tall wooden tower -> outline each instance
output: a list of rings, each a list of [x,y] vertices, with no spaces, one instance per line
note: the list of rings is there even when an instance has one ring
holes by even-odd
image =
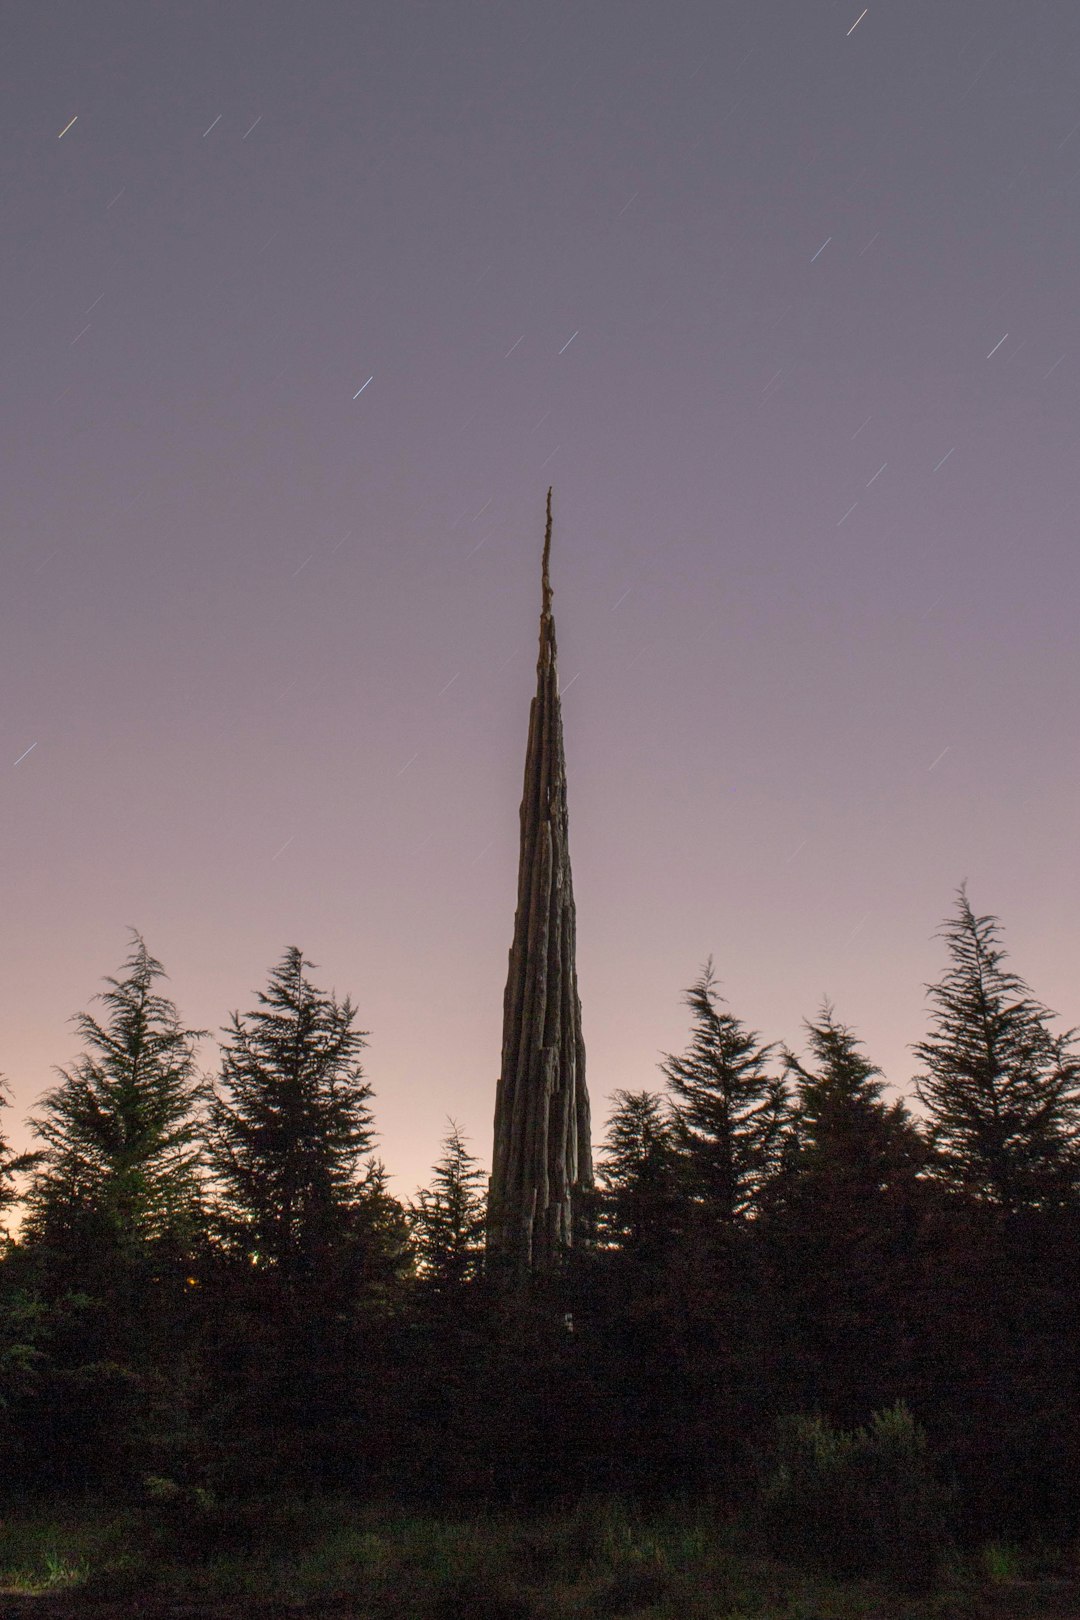
[[[590,1118],[575,958],[576,922],[569,854],[565,766],[549,565],[552,528],[551,492],[549,488],[542,570],[542,597],[536,696],[532,699],[520,818],[520,850],[517,905],[504,1002],[502,1063],[495,1104],[493,1166],[489,1194],[487,1249],[489,1256],[519,1273],[553,1271],[578,1232],[582,1194],[593,1187]]]

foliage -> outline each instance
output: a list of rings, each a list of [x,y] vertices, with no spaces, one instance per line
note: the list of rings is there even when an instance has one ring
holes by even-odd
[[[366,1034],[352,1028],[356,1008],[318,990],[304,974],[309,964],[297,947],[290,947],[270,977],[268,993],[257,992],[260,1007],[243,1018],[234,1012],[223,1051],[221,1076],[210,1109],[209,1158],[218,1191],[218,1208],[230,1240],[257,1265],[272,1267],[289,1286],[311,1277],[345,1239],[357,1195],[361,1163],[373,1143],[370,1091],[358,1058]]]
[[[783,1079],[767,1072],[774,1046],[761,1044],[758,1034],[745,1029],[731,1013],[721,1008],[710,958],[696,983],[685,994],[694,1018],[691,1043],[683,1057],[668,1055],[661,1067],[675,1099],[674,1136],[684,1161],[691,1195],[720,1221],[730,1223],[750,1213],[778,1162],[787,1115],[787,1094]]]
[[[785,1067],[796,1088],[792,1131],[787,1154],[788,1168],[797,1166],[799,1173],[851,1177],[869,1185],[925,1165],[925,1146],[903,1102],[886,1105],[882,1100],[882,1071],[861,1052],[861,1043],[850,1028],[839,1021],[831,1004],[826,999],[816,1019],[804,1022],[813,1069],[789,1050],[784,1053]]]
[[[483,1190],[487,1179],[475,1157],[469,1152],[458,1125],[450,1119],[450,1129],[442,1144],[444,1154],[433,1169],[432,1188],[420,1190],[409,1214],[423,1273],[431,1281],[443,1287],[455,1287],[478,1276],[482,1266],[486,1203]]]
[[[630,1092],[620,1089],[613,1094],[614,1104],[598,1163],[597,1177],[601,1190],[598,1231],[601,1244],[642,1255],[673,1233],[679,1206],[677,1164],[673,1120],[663,1098],[651,1091]]]
[[[57,1247],[69,1247],[81,1229],[89,1241],[129,1250],[142,1244],[189,1243],[197,1226],[199,1201],[199,1087],[194,1046],[205,1032],[184,1028],[173,1003],[153,990],[164,971],[133,930],[133,948],[121,979],[106,979],[111,988],[97,997],[109,1011],[105,1023],[83,1012],[73,1019],[90,1051],[59,1072],[63,1083],[45,1096],[33,1125],[46,1147],[40,1154],[28,1201],[27,1238]]]
[[[761,1464],[760,1512],[772,1544],[782,1556],[817,1565],[839,1576],[881,1575],[900,1585],[925,1586],[933,1580],[944,1546],[944,1495],[929,1465],[927,1436],[903,1404],[875,1413],[868,1428],[840,1431],[818,1416],[796,1415],[778,1422],[772,1446]]]
[[[1047,1026],[1054,1014],[1031,997],[1023,980],[1003,966],[1006,953],[998,941],[1001,926],[995,916],[974,916],[963,887],[958,894],[956,913],[942,928],[953,963],[939,984],[927,988],[934,1008],[932,1034],[913,1048],[927,1070],[916,1081],[918,1096],[930,1115],[942,1175],[954,1186],[1008,1211],[1062,1201],[1072,1196],[1080,1166],[1080,1055],[1071,1050],[1077,1031],[1054,1035]]]
[[[15,1154],[10,1148],[4,1133],[0,1129],[0,1213],[11,1207],[17,1200],[17,1192],[13,1179],[20,1174],[35,1167],[39,1162],[40,1156],[36,1153]],[[0,1107],[9,1106],[10,1087],[0,1075]],[[0,1230],[0,1243],[4,1235]]]
[[[914,1342],[918,1342],[920,1234],[932,1208],[924,1174],[927,1146],[903,1104],[883,1101],[880,1071],[867,1059],[855,1035],[826,1003],[816,1019],[806,1023],[808,1058],[785,1054],[786,1069],[795,1083],[794,1116],[780,1171],[766,1192],[760,1238],[766,1272],[767,1341],[776,1347],[775,1398],[782,1407],[819,1409],[840,1421],[856,1423],[912,1386]]]
[[[482,1592],[551,1613],[717,1613],[675,1566],[705,1559],[719,1612],[766,1612],[762,1587],[748,1592],[715,1557],[716,1517],[739,1509],[769,1530],[765,1549],[900,1580],[929,1575],[910,1550],[939,1548],[945,1477],[956,1536],[1013,1545],[1050,1518],[1063,1538],[1080,1527],[1080,1198],[1072,1188],[1073,1099],[1065,1041],[1047,1035],[1043,1010],[1001,973],[988,918],[957,923],[982,976],[957,1002],[958,1029],[928,1040],[949,1107],[977,1080],[970,1109],[939,1112],[932,1144],[828,1002],[806,1026],[805,1053],[775,1053],[720,1005],[710,964],[689,994],[695,1024],[688,1053],[664,1063],[671,1093],[616,1091],[598,1166],[595,1240],[574,1246],[558,1272],[510,1287],[482,1267],[483,1173],[453,1121],[429,1184],[406,1210],[371,1150],[374,1128],[353,1005],[315,987],[299,949],[286,952],[253,1014],[232,1016],[214,1096],[201,1106],[189,1032],[154,986],[160,969],[141,944],[111,990],[108,1018],[83,1023],[91,1048],[40,1113],[48,1126],[26,1238],[0,1247],[0,1482],[10,1496],[67,1485],[137,1496],[138,1533],[110,1560],[91,1556],[100,1586],[263,1601],[266,1592],[345,1593],[360,1568],[374,1613],[479,1612]],[[383,1540],[352,1522],[310,1527],[311,1555],[294,1581],[257,1522],[286,1479],[296,1491],[527,1515],[511,1550],[427,1524],[438,1569],[405,1533]],[[795,1413],[766,1452],[754,1495],[752,1450],[781,1413]],[[996,1068],[964,1065],[980,1028],[992,1031]],[[53,1544],[57,1581],[86,1562],[77,1546]],[[679,1501],[701,1511],[675,1535],[657,1524]],[[821,1574],[809,1574],[802,1610],[821,1606]],[[1018,1127],[993,1139],[993,1098]],[[302,1534],[288,1511],[274,1519],[279,1540]]]
[[[786,1566],[756,1552],[752,1536],[702,1503],[646,1512],[621,1499],[591,1498],[544,1515],[494,1513],[454,1518],[323,1496],[302,1499],[284,1492],[271,1499],[191,1504],[194,1529],[170,1528],[163,1499],[124,1505],[108,1500],[18,1510],[0,1525],[0,1585],[23,1595],[70,1587],[81,1602],[163,1611],[171,1606],[227,1613],[361,1611],[373,1620],[511,1620],[599,1620],[605,1616],[649,1615],[649,1620],[701,1620],[754,1614],[760,1620],[788,1620],[814,1615],[823,1620],[873,1620],[884,1613],[923,1620],[946,1614],[974,1613],[987,1583],[976,1566],[917,1605],[879,1584],[843,1581],[819,1571]]]

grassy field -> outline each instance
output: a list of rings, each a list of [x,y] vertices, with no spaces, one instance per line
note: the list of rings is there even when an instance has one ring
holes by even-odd
[[[1038,1616],[1080,1620],[1080,1585],[1064,1555],[1036,1555],[999,1545],[947,1561],[935,1590],[915,1596],[868,1581],[839,1582],[771,1560],[746,1531],[676,1509],[646,1516],[619,1502],[591,1503],[543,1518],[439,1517],[363,1507],[331,1499],[225,1506],[167,1493],[142,1508],[119,1511],[104,1500],[5,1512],[0,1519],[0,1614],[55,1620],[67,1615],[201,1614],[226,1616],[310,1613],[359,1620],[780,1620],[1024,1620]]]

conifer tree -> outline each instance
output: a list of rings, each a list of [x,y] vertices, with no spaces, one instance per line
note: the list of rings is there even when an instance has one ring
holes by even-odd
[[[671,1114],[660,1094],[645,1090],[637,1092],[619,1090],[614,1093],[614,1109],[608,1124],[598,1163],[600,1241],[605,1246],[637,1251],[653,1247],[673,1236],[677,1204],[675,1143]]]
[[[44,1357],[33,1355],[39,1387],[30,1417],[32,1441],[43,1477],[72,1483],[100,1481],[167,1452],[188,1419],[186,1372],[190,1349],[188,1274],[200,1252],[202,1230],[200,1151],[202,1082],[196,1071],[195,1047],[204,1032],[183,1027],[174,1004],[155,988],[165,973],[136,931],[121,977],[106,979],[103,1017],[81,1012],[74,1019],[86,1048],[42,1101],[32,1123],[43,1144],[30,1186],[22,1242],[11,1258],[24,1285],[16,1315],[35,1328]]]
[[[790,1159],[803,1174],[816,1173],[877,1183],[891,1170],[919,1165],[926,1155],[909,1112],[901,1101],[888,1106],[882,1099],[882,1071],[866,1057],[854,1032],[836,1018],[835,1010],[826,999],[816,1019],[804,1022],[813,1069],[785,1048],[784,1065],[796,1088]]]
[[[442,1144],[443,1154],[433,1169],[431,1189],[421,1189],[409,1213],[424,1274],[439,1284],[453,1286],[474,1278],[479,1272],[483,1257],[486,1202],[482,1191],[486,1178],[476,1158],[469,1152],[458,1125],[451,1118],[449,1131]]]
[[[805,1023],[809,1055],[805,1061],[785,1050],[785,1067],[795,1086],[794,1122],[785,1149],[783,1169],[768,1191],[764,1247],[769,1269],[766,1303],[772,1343],[783,1347],[778,1363],[782,1403],[827,1411],[845,1421],[860,1422],[903,1387],[918,1308],[914,1305],[917,1235],[926,1203],[920,1175],[928,1150],[902,1102],[886,1103],[880,1069],[868,1059],[852,1029],[840,1022],[827,1000],[816,1018]]]
[[[661,1067],[674,1096],[674,1136],[686,1167],[689,1189],[695,1200],[723,1222],[731,1224],[750,1213],[778,1162],[788,1110],[787,1088],[782,1077],[768,1072],[775,1044],[762,1045],[756,1032],[748,1031],[720,1002],[711,957],[685,997],[694,1017],[691,1044],[683,1057],[667,1055]]]
[[[39,1161],[39,1154],[31,1152],[17,1154],[12,1151],[4,1133],[0,1129],[0,1214],[17,1202],[17,1193],[13,1179],[19,1173],[33,1168]],[[8,1094],[9,1088],[4,1078],[0,1076],[0,1107],[10,1106]]]
[[[388,1297],[403,1277],[413,1271],[415,1259],[413,1237],[408,1208],[389,1190],[387,1171],[382,1160],[372,1155],[366,1161],[356,1186],[355,1199],[351,1209],[350,1239],[354,1262],[351,1285],[372,1296]]]
[[[342,1002],[316,988],[305,974],[313,965],[291,946],[270,976],[268,993],[257,992],[260,1007],[243,1017],[233,1013],[222,1055],[222,1070],[210,1109],[209,1158],[219,1193],[219,1210],[232,1243],[260,1267],[269,1267],[289,1286],[317,1273],[329,1254],[345,1242],[361,1187],[361,1164],[374,1139],[370,1095],[359,1059],[366,1033],[353,1029],[356,1010],[348,997]]]
[[[1005,1210],[1040,1207],[1061,1201],[1076,1186],[1080,1129],[1080,1056],[1072,1049],[1077,1031],[1053,1035],[1047,1022],[1056,1015],[1032,998],[1024,981],[1004,966],[1006,953],[999,942],[1000,924],[996,916],[975,916],[961,886],[955,915],[941,928],[953,963],[939,984],[926,987],[934,1009],[931,1035],[913,1048],[926,1070],[916,1078],[917,1094],[929,1114],[940,1168],[948,1183]]]
[[[32,1124],[44,1143],[28,1199],[27,1238],[64,1241],[62,1234],[92,1228],[98,1238],[124,1249],[166,1240],[184,1242],[192,1236],[200,1200],[198,1103],[202,1089],[196,1071],[195,1045],[207,1033],[182,1026],[174,1003],[154,990],[155,981],[165,976],[161,964],[150,955],[141,936],[133,930],[133,948],[120,979],[106,978],[111,988],[97,997],[109,1011],[103,1022],[84,1012],[73,1019],[89,1051],[60,1073],[62,1083],[46,1095]]]

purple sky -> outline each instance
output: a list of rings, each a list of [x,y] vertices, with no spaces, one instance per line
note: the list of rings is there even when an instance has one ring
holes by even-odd
[[[562,678],[583,1019],[597,1136],[613,1089],[656,1086],[658,1056],[686,1044],[685,989],[711,951],[732,1011],[767,1037],[795,1043],[826,992],[901,1091],[925,1026],[924,989],[946,960],[934,933],[966,877],[975,911],[1000,914],[1013,965],[1067,1022],[1079,1021],[1076,714],[1080,409],[1080,9],[1073,0],[876,0],[771,0],[742,8],[705,0],[134,3],[10,0],[4,14],[2,480],[0,623],[4,910],[0,1066],[15,1091],[9,1134],[80,1046],[68,1019],[121,967],[133,924],[164,964],[184,1019],[217,1030],[294,942],[319,966],[315,981],[358,1002],[384,1157],[402,1196],[426,1178],[451,1114],[487,1163],[517,862],[518,807],[538,629],[544,491],[555,484],[553,585]]]

